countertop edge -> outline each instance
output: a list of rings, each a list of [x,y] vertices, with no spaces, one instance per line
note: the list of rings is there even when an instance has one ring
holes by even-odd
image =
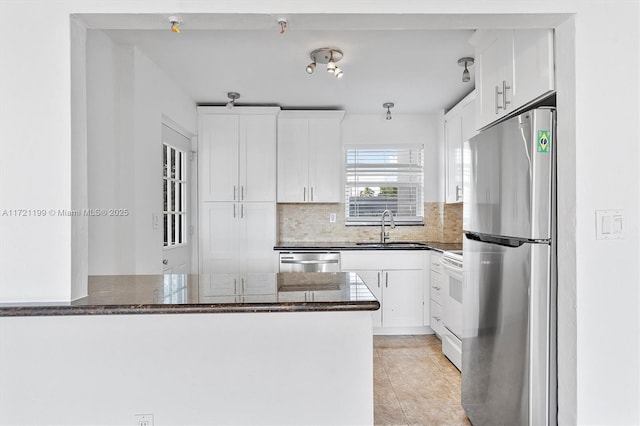
[[[58,306],[20,306],[0,307],[0,317],[28,317],[51,316],[83,316],[108,315],[198,314],[245,313],[303,312],[318,312],[373,311],[380,309],[380,303],[376,300],[372,301],[352,302],[295,302],[279,303],[219,304],[160,305],[156,304],[114,305]]]
[[[305,251],[321,252],[325,251],[435,251],[441,253],[448,251],[461,249],[462,243],[441,243],[439,245],[431,245],[427,243],[423,246],[399,246],[379,247],[364,245],[357,245],[349,243],[339,244],[341,243],[322,245],[315,245],[312,243],[281,243],[273,247],[273,251],[281,252],[294,251],[298,252]]]

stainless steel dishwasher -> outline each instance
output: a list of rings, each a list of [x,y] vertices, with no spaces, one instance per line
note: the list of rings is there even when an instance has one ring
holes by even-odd
[[[280,261],[279,272],[340,272],[340,252],[282,252],[280,255]]]

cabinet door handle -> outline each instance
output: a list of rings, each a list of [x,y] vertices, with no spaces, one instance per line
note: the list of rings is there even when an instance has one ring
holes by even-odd
[[[237,294],[237,278],[234,278],[234,294]]]
[[[385,272],[385,287],[388,287],[388,272]]]
[[[379,289],[381,285],[380,275],[380,272],[378,272],[377,275],[377,283]]]
[[[234,202],[233,207],[233,218],[236,218],[236,205]]]
[[[243,218],[244,218],[244,204],[242,204],[241,207],[241,213],[240,217]]]
[[[303,190],[303,201],[306,201],[306,187],[304,187]]]
[[[242,184],[241,189],[241,195],[240,200],[244,200],[244,187]]]
[[[241,278],[241,288],[243,295],[245,292],[245,282],[244,278],[245,277]]]
[[[502,106],[499,105],[499,96],[501,93],[499,90],[499,86],[495,86],[495,114],[497,115]]]
[[[314,187],[310,187],[310,192],[311,196],[310,197],[310,201],[314,201]]]
[[[235,185],[233,187],[233,199],[235,202],[236,198],[236,191],[237,189]]]
[[[509,101],[507,101],[507,94],[506,96],[507,89],[511,89],[511,87],[507,85],[506,79],[505,81],[504,79],[502,83],[503,88],[502,92],[503,100],[503,107],[506,112],[507,107],[507,103],[508,104],[512,103]]]

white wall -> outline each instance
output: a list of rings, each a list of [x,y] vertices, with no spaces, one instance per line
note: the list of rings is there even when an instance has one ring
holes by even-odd
[[[575,13],[575,41],[568,26],[559,31],[558,45],[575,47],[575,73],[571,73],[572,57],[562,57],[557,66],[558,88],[571,88],[557,95],[561,108],[557,134],[564,135],[563,144],[572,146],[559,155],[559,183],[565,197],[560,205],[559,327],[571,337],[559,342],[559,358],[570,357],[559,374],[565,386],[560,389],[560,411],[562,424],[640,424],[639,362],[640,324],[638,309],[640,273],[639,212],[640,177],[638,173],[638,52],[638,2],[634,0],[540,0],[532,3],[498,0],[491,2],[398,0],[394,2],[331,0],[302,2],[246,0],[239,2],[211,2],[167,0],[131,2],[103,2],[95,0],[34,1],[2,0],[0,18],[0,63],[12,65],[0,67],[0,207],[9,209],[26,208],[69,208],[71,203],[70,60],[69,13],[148,13],[193,12],[226,13],[361,13],[498,14],[496,21],[482,15],[484,25],[508,26],[510,13]],[[70,218],[0,218],[0,301],[70,300],[71,235]],[[626,239],[617,241],[595,240],[594,209],[624,208],[626,223]],[[624,347],[614,352],[611,346],[618,342]],[[564,258],[576,263],[566,267]]]
[[[424,144],[424,172],[425,176],[424,201],[429,202],[442,201],[439,197],[442,193],[442,187],[444,183],[440,157],[443,155],[438,137],[438,130],[437,115],[397,114],[392,113],[392,120],[386,120],[384,110],[379,114],[346,114],[342,124],[342,140],[344,145],[353,144],[373,145],[378,144]]]
[[[89,275],[131,274],[162,273],[162,162],[161,125],[163,117],[168,117],[183,129],[196,134],[196,114],[195,103],[161,72],[155,64],[135,48],[116,44],[101,30],[89,30],[87,41],[88,121],[88,153],[89,209],[128,209],[130,215],[117,217],[89,217]],[[155,230],[152,226],[152,213],[160,218],[159,225]]]
[[[638,379],[640,374],[640,319],[637,305],[640,280],[638,259],[639,249],[639,170],[638,166],[640,129],[638,88],[640,84],[638,66],[640,53],[639,14],[640,3],[636,1],[601,2],[591,1],[575,19],[575,142],[575,209],[577,348],[577,424],[640,424],[640,392]],[[595,211],[600,209],[623,209],[625,216],[625,240],[595,240]],[[560,287],[571,282],[559,281]],[[604,66],[594,66],[594,59]],[[572,309],[565,305],[560,309]]]
[[[215,425],[244,424],[301,425],[306,424],[331,425],[358,425],[373,424],[373,353],[371,312],[354,312],[262,313],[246,314],[109,315],[69,317],[0,318],[0,424],[5,425],[133,425],[135,413],[153,414],[155,425]]]

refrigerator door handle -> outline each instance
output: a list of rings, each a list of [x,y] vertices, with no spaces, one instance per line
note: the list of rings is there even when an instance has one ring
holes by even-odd
[[[555,353],[556,337],[555,328],[551,326],[555,321],[556,301],[550,296],[556,293],[552,279],[551,260],[551,246],[547,244],[532,244],[530,256],[531,266],[529,308],[529,320],[530,328],[529,339],[530,357],[529,380],[529,406],[536,408],[529,411],[529,425],[555,424],[552,411],[556,396],[554,392],[555,387],[556,367],[555,361],[550,354]]]
[[[477,233],[467,232],[464,237],[470,240],[488,243],[503,246],[515,248],[515,247],[519,247],[526,243],[534,241],[529,241],[525,240],[506,237],[500,237],[489,235],[481,234]]]

